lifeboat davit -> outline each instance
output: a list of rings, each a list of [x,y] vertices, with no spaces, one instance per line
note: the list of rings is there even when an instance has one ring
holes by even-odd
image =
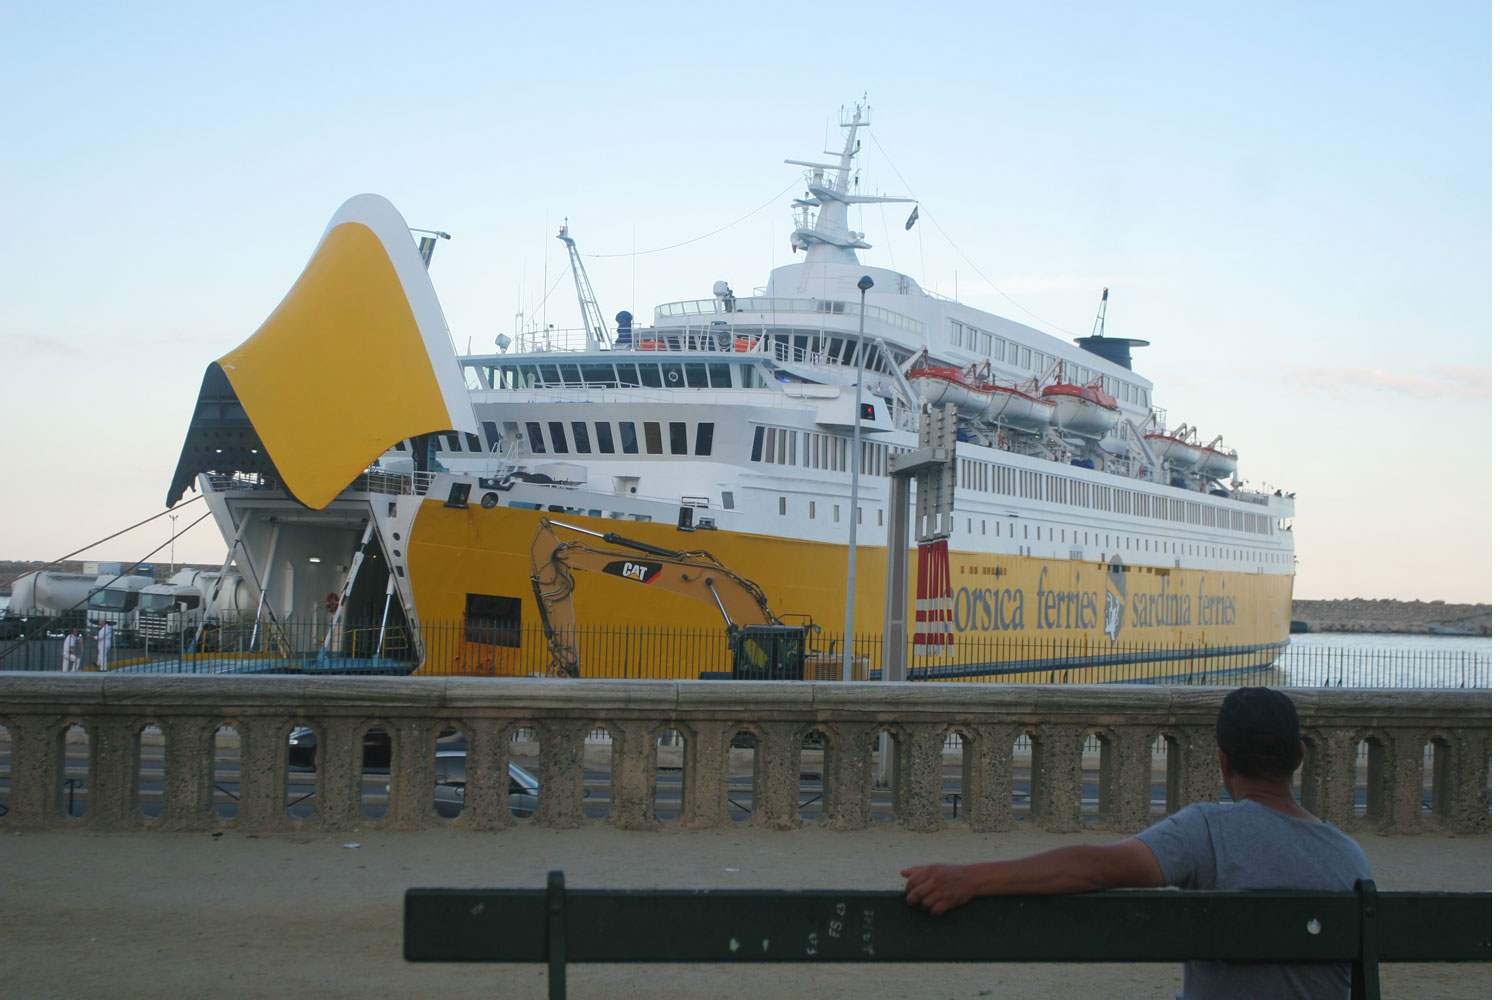
[[[1113,426],[1119,415],[1119,407],[1115,398],[1093,385],[1082,386],[1064,383],[1045,386],[1041,391],[1043,398],[1055,404],[1053,424],[1064,431],[1087,437],[1101,437]]]

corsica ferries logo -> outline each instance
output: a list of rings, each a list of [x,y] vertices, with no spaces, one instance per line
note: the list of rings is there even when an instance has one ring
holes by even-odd
[[[1043,565],[1038,572],[1035,585],[994,586],[972,585],[955,588],[953,595],[953,622],[956,633],[1017,632],[1048,633],[1061,630],[1102,631],[1113,645],[1126,629],[1210,626],[1228,626],[1236,624],[1236,599],[1222,579],[1215,588],[1204,575],[1196,575],[1196,594],[1190,576],[1181,573],[1152,576],[1154,584],[1129,593],[1130,574],[1126,565],[1115,563],[1102,574],[1107,582],[1100,587],[1091,586],[1085,573],[1077,570],[1058,579]]]

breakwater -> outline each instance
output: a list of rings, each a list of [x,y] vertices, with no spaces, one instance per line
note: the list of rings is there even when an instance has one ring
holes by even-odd
[[[1487,636],[1491,634],[1492,604],[1450,604],[1445,602],[1403,601],[1383,599],[1300,600],[1293,600],[1292,620],[1306,623],[1311,632],[1428,634],[1435,632]]]

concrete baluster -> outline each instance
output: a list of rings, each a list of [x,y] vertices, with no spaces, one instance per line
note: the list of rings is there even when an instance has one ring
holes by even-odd
[[[894,817],[904,829],[923,832],[931,832],[944,828],[942,813],[943,745],[947,728],[939,724],[908,724],[901,727],[896,748],[897,763],[894,786],[891,790],[891,800]]]
[[[706,721],[687,723],[673,720],[672,725],[684,736],[683,759],[682,827],[686,829],[703,829],[728,826],[731,821],[728,812],[729,742],[738,725]]]
[[[365,825],[363,810],[363,732],[367,727],[358,720],[339,716],[311,720],[316,735],[318,750],[314,763],[316,768],[313,802],[317,808],[309,823],[321,829],[353,829]]]
[[[1391,832],[1405,834],[1422,832],[1426,824],[1423,813],[1424,735],[1422,730],[1410,728],[1393,729],[1392,749],[1392,778],[1389,822],[1382,827]]]
[[[999,832],[1014,829],[1016,822],[1012,807],[1013,751],[1019,729],[1013,725],[991,724],[973,727],[962,766],[962,797],[959,804],[960,815],[964,817],[970,829],[979,832]]]
[[[1177,730],[1176,737],[1178,766],[1176,780],[1169,782],[1168,797],[1168,813],[1192,802],[1218,802],[1222,786],[1222,775],[1218,758],[1218,747],[1213,725],[1182,726]],[[1173,796],[1174,787],[1182,798],[1174,803]],[[1172,776],[1171,751],[1169,747],[1169,776]]]
[[[1490,808],[1491,788],[1491,754],[1492,738],[1486,730],[1471,730],[1452,734],[1452,770],[1448,827],[1450,832],[1464,834],[1490,833],[1492,820]]]
[[[1305,809],[1345,830],[1352,829],[1355,822],[1355,796],[1357,772],[1356,755],[1359,741],[1357,732],[1350,728],[1304,729],[1306,749],[1300,779],[1301,804]]]
[[[89,829],[99,831],[115,831],[132,830],[144,825],[138,808],[139,734],[145,723],[134,717],[97,717],[90,727],[90,755],[87,794],[88,808],[84,820]]]
[[[422,829],[436,824],[434,808],[435,767],[434,762],[436,737],[440,727],[436,720],[411,717],[398,719],[387,729],[392,738],[389,800],[386,817],[379,827],[400,830]]]
[[[801,825],[799,807],[802,727],[794,723],[771,722],[759,727],[753,778],[754,789],[751,824],[770,829],[785,830]]]
[[[583,825],[584,761],[584,741],[593,725],[572,719],[542,720],[538,727],[540,796],[537,819],[544,826],[561,829],[572,829]]]
[[[1118,726],[1098,732],[1101,746],[1099,756],[1099,825],[1103,829],[1127,833],[1137,832],[1151,824],[1151,797],[1154,763],[1151,750],[1157,735],[1154,729],[1138,726]]]
[[[1080,726],[1056,725],[1040,725],[1031,730],[1032,738],[1031,795],[1032,814],[1038,829],[1053,832],[1069,832],[1081,828],[1081,806],[1082,784],[1081,749],[1085,728]]]
[[[465,808],[454,823],[476,830],[504,830],[516,822],[509,809],[509,784],[510,736],[518,728],[536,726],[535,722],[502,721],[484,717],[467,719],[461,727],[466,732],[467,750],[465,768]]]
[[[63,735],[69,723],[55,714],[26,716],[8,715],[0,719],[10,740],[11,762],[9,811],[0,821],[0,829],[16,832],[55,828],[62,823],[65,798],[61,792],[64,779]]]
[[[827,737],[824,764],[824,825],[831,830],[858,830],[867,828],[870,823],[869,791],[872,783],[873,769],[870,752],[876,729],[866,724],[841,722],[818,725]]]
[[[294,825],[287,811],[286,744],[287,735],[294,723],[289,716],[254,716],[244,715],[234,723],[240,736],[240,800],[233,826],[237,829],[260,832],[292,829]]]
[[[611,727],[613,750],[611,766],[611,791],[608,821],[617,828],[627,830],[652,830],[658,827],[655,808],[655,783],[659,727],[652,722],[632,721],[617,723]]]
[[[165,832],[187,832],[211,829],[215,824],[213,813],[214,781],[214,735],[218,723],[200,718],[169,717],[162,723],[164,774],[162,811],[154,826]]]

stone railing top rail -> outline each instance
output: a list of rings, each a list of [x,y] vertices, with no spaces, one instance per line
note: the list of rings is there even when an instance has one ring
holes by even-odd
[[[573,717],[648,718],[685,714],[706,720],[738,720],[762,716],[778,719],[977,721],[979,717],[1044,718],[1051,723],[1128,724],[1133,716],[1148,716],[1154,724],[1211,725],[1228,687],[1169,687],[1129,684],[1088,686],[853,682],[842,683],[427,677],[230,677],[0,672],[0,712],[67,705],[93,713],[118,714],[286,714],[288,710],[323,716],[367,715],[373,710],[400,715],[540,711]],[[1490,692],[1446,689],[1411,690],[1323,688],[1286,690],[1306,724],[1348,727],[1405,724],[1488,725],[1491,714]]]

